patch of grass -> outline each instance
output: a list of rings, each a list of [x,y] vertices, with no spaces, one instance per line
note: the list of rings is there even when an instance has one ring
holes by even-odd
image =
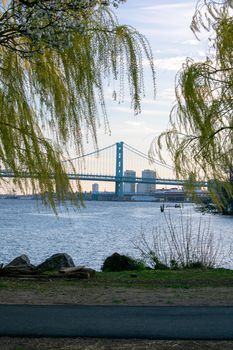
[[[146,288],[150,289],[157,288],[186,288],[184,289],[203,287],[233,287],[233,271],[225,269],[211,269],[207,270],[189,269],[187,270],[150,270],[138,271],[132,276],[132,271],[116,272],[97,272],[95,276],[89,280],[69,279],[53,279],[51,275],[47,281],[34,280],[36,281],[27,281],[18,279],[4,278],[0,278],[0,289],[8,288],[9,289],[28,289],[37,291],[41,293],[60,287],[72,286],[76,286],[80,288],[91,288],[96,287],[107,288],[116,287],[139,288]]]
[[[204,271],[195,269],[193,270],[189,269],[189,270],[174,271],[168,270],[150,270],[138,271],[136,277],[132,278],[131,276],[132,272],[113,272],[97,273],[95,279],[86,282],[93,284],[105,286],[114,286],[137,287],[153,288],[162,287],[166,288],[170,287],[177,288],[182,288],[218,286],[233,286],[233,271],[224,269],[213,269]]]
[[[166,288],[181,289],[190,289],[191,287],[191,286],[184,284],[167,284],[166,286],[166,284],[162,287]]]
[[[17,278],[7,278],[1,277],[0,282],[0,290],[3,289],[14,290],[18,289],[29,290],[34,290],[40,293],[42,293],[49,289],[51,286],[51,282],[48,281],[44,282],[35,280],[29,281],[22,280]]]
[[[112,302],[112,304],[124,304],[126,301],[126,299],[113,299]]]
[[[186,270],[151,270],[137,271],[136,276],[132,277],[132,271],[116,272],[97,272],[95,277],[89,280],[65,280],[59,281],[63,286],[70,285],[77,286],[81,288],[87,288],[98,287],[107,288],[116,287],[139,288],[146,288],[150,289],[157,288],[186,288],[184,289],[202,287],[233,287],[233,271],[224,269],[213,269],[207,270],[190,269]]]
[[[9,285],[8,281],[3,280],[1,281],[0,282],[0,289],[6,289],[10,288],[10,283]]]

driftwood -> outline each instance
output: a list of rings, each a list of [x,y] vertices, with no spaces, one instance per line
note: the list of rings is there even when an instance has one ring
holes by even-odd
[[[25,275],[30,276],[37,275],[40,273],[36,271],[30,271],[25,269],[25,270],[20,269],[20,270],[15,269],[11,268],[6,268],[8,269],[3,268],[5,269],[0,269],[0,276],[16,276]]]
[[[78,267],[70,268],[64,268],[59,271],[61,273],[68,277],[74,278],[87,279],[88,279],[94,276],[95,274],[95,270],[88,268],[83,267],[85,266],[76,266]]]
[[[84,277],[83,274],[72,275],[56,274],[51,274],[31,273],[20,273],[6,272],[8,271],[4,272],[5,273],[0,272],[0,278],[18,279],[23,280],[31,280],[44,281],[48,281],[56,279],[57,280],[73,278],[77,278],[83,279],[88,277]]]
[[[73,273],[84,269],[86,267],[84,266],[75,266],[77,267],[64,268],[60,269],[59,272],[60,273],[66,274],[69,273]]]
[[[63,279],[65,278],[70,279],[68,278],[76,279],[74,278],[81,279],[88,279],[94,276],[95,274],[95,270],[88,268],[83,267],[85,266],[78,266],[76,267],[68,268],[64,268],[59,271],[60,273],[54,272],[56,273],[52,273],[46,274],[45,272],[43,273],[37,270],[32,270],[32,271],[25,269],[19,268],[21,269],[13,268],[14,267],[0,269],[0,277],[5,277],[21,279],[34,280],[41,280],[45,281],[55,279]]]
[[[75,272],[77,273],[72,273],[66,274],[66,276],[64,277],[75,279],[73,278],[82,279],[90,279],[91,276],[90,275],[88,272]]]

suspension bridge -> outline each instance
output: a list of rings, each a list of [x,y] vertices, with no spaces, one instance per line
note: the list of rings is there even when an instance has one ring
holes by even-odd
[[[115,195],[119,197],[123,196],[125,192],[123,187],[127,184],[137,184],[138,188],[138,192],[140,192],[140,187],[142,192],[151,188],[155,189],[155,185],[184,186],[188,183],[188,180],[176,179],[174,176],[174,170],[172,166],[163,163],[153,158],[149,158],[146,154],[123,142],[117,142],[117,143],[81,156],[78,156],[64,161],[66,172],[70,180],[92,181],[97,182],[102,181],[115,183]],[[10,170],[0,169],[0,177],[6,177],[11,178],[15,177],[14,173]],[[208,186],[207,182],[195,182],[193,185],[197,187],[206,187]],[[31,177],[32,175],[24,171],[20,176],[27,178]]]

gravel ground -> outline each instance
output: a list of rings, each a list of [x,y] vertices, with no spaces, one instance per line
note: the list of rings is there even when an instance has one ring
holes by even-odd
[[[123,340],[103,339],[63,338],[55,339],[47,338],[34,338],[30,339],[24,338],[0,338],[0,350],[53,350],[57,349],[62,350],[128,350],[179,350],[233,350],[233,342],[221,341],[222,342],[200,341],[180,341],[134,340]]]
[[[158,288],[154,289],[138,288],[117,288],[113,287],[109,288],[96,287],[88,288],[78,288],[74,286],[62,286],[53,282],[49,288],[35,289],[0,289],[0,303],[23,304],[85,304],[99,304],[106,305],[111,304],[134,305],[201,305],[205,306],[210,305],[233,305],[233,287],[203,288],[192,288],[188,289],[178,288]]]

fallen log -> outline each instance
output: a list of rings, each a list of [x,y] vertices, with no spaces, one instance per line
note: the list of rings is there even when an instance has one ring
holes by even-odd
[[[21,275],[34,276],[40,274],[36,271],[29,271],[25,269],[26,270],[20,269],[21,270],[14,269],[10,269],[6,268],[8,269],[0,269],[0,276],[15,276],[17,277]]]
[[[73,278],[90,278],[94,276],[96,271],[95,270],[90,268],[86,268],[83,266],[76,266],[78,267],[68,268],[64,268],[58,271],[61,273],[65,276]]]
[[[77,266],[75,267],[63,268],[59,270],[59,273],[67,274],[68,273],[73,273],[84,269],[86,267],[84,266]]]
[[[70,278],[75,279],[73,278],[82,279],[90,279],[91,275],[90,277],[90,273],[86,272],[78,272],[74,273],[70,273],[65,275],[64,277],[66,278]]]

